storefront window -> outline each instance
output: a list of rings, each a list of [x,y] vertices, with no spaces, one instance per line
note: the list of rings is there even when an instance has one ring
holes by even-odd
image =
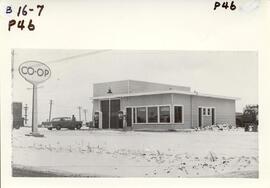
[[[175,106],[174,109],[174,114],[175,120],[174,118],[175,123],[183,123],[183,111],[182,106]]]
[[[141,108],[137,108],[137,123],[146,123],[146,107],[139,107]]]
[[[157,123],[158,121],[158,114],[157,107],[148,107],[148,123]]]
[[[170,123],[170,107],[168,106],[160,106],[160,123]]]

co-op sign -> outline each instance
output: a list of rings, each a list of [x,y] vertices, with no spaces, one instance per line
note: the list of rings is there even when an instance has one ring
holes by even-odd
[[[33,84],[38,84],[45,81],[50,78],[51,75],[51,71],[49,67],[43,63],[38,61],[26,61],[19,66],[19,72],[24,79],[29,82]]]

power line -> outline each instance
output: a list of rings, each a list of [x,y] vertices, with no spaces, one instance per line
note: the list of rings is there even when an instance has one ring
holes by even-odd
[[[68,60],[77,58],[86,56],[91,55],[92,55],[108,51],[110,51],[110,49],[105,49],[107,50],[98,50],[93,52],[89,52],[81,54],[68,57],[55,60],[49,61],[45,61],[46,64],[50,64],[57,63]]]
[[[60,63],[60,62],[72,59],[74,59],[90,55],[92,55],[105,52],[110,51],[112,50],[110,49],[107,49],[103,50],[98,50],[93,52],[89,52],[77,55],[71,56],[64,58],[62,58],[54,60],[48,61],[44,61],[44,63],[49,64],[51,64]],[[14,71],[18,71],[18,68],[14,69],[14,65],[13,67],[12,70],[12,74]],[[13,51],[12,56],[14,59],[14,53]],[[38,66],[40,65],[35,65]],[[13,59],[12,61],[14,61]]]

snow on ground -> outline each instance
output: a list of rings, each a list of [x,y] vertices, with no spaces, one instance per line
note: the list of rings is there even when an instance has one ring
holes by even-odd
[[[89,174],[97,176],[141,177],[200,177],[205,176],[216,177],[221,175],[232,174],[231,177],[236,177],[236,174],[245,174],[249,172],[255,173],[256,178],[258,175],[258,133],[252,132],[244,132],[243,130],[233,131],[209,131],[187,132],[146,132],[103,130],[48,130],[42,128],[38,131],[46,136],[42,138],[26,136],[24,135],[30,132],[31,128],[22,128],[18,130],[13,129],[13,164],[35,167],[43,169],[62,171],[80,174]]]

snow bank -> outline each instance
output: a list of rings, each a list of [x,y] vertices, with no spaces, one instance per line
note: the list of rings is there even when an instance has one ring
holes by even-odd
[[[66,171],[76,173],[100,174],[100,176],[143,177],[185,177],[216,176],[222,174],[229,174],[233,172],[250,171],[258,171],[258,146],[257,133],[240,131],[208,131],[184,133],[182,132],[144,132],[101,130],[79,130],[73,131],[69,130],[53,131],[49,131],[45,129],[40,129],[40,132],[46,136],[43,138],[27,137],[23,135],[31,130],[27,128],[23,128],[19,130],[13,130],[13,164],[39,167]]]

